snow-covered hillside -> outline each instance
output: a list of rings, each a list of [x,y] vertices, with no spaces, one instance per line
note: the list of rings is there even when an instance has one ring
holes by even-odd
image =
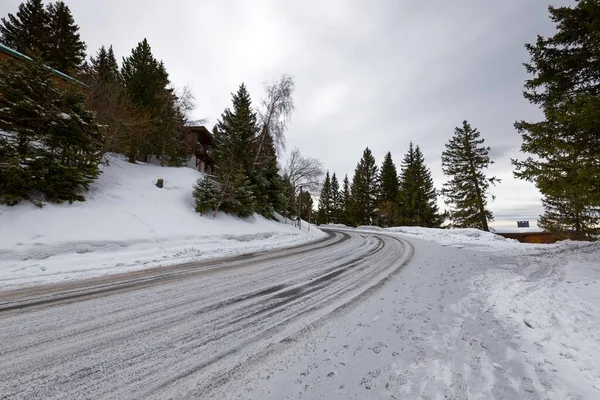
[[[103,173],[86,194],[87,201],[73,204],[49,204],[40,209],[27,202],[14,207],[0,206],[0,287],[11,286],[68,279],[192,261],[223,256],[227,256],[299,244],[324,237],[324,233],[313,226],[308,233],[306,224],[302,232],[293,226],[275,222],[257,216],[244,220],[227,215],[201,216],[194,212],[193,185],[201,174],[191,168],[164,168],[154,165],[132,165],[118,156],[108,156],[109,165],[102,167]],[[164,187],[160,189],[154,185],[159,178],[164,179]]]

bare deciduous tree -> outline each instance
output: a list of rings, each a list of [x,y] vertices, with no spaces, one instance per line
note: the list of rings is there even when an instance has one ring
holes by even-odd
[[[259,112],[261,131],[253,166],[256,166],[262,151],[266,136],[270,134],[277,150],[285,150],[285,131],[294,109],[293,97],[292,97],[295,85],[292,77],[285,74],[281,76],[280,80],[270,84],[265,83],[265,89],[266,95],[261,104],[261,108]]]
[[[298,198],[301,190],[316,194],[320,189],[322,178],[325,172],[322,162],[315,158],[310,157],[306,158],[302,156],[298,148],[295,148],[290,154],[283,169],[283,173],[284,179],[287,179],[292,189],[285,199],[285,209],[287,210],[290,204]]]

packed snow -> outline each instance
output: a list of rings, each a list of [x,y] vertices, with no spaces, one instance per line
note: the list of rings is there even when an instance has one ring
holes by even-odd
[[[415,256],[396,278],[358,308],[314,332],[288,352],[274,357],[229,391],[228,398],[242,399],[319,398],[392,399],[462,399],[473,398],[518,399],[600,399],[600,243],[565,242],[549,245],[524,244],[489,233],[470,229],[447,230],[407,227],[385,229],[361,226],[357,231],[401,236],[415,246]],[[334,229],[350,229],[341,225]]]
[[[303,224],[301,231],[288,220],[287,224],[266,219],[257,215],[246,220],[223,214],[202,216],[194,212],[193,185],[202,174],[190,168],[169,168],[146,164],[130,164],[118,155],[109,155],[99,178],[92,184],[84,202],[70,204],[47,204],[42,209],[26,202],[13,207],[0,206],[0,288],[12,287],[113,273],[126,272],[132,270],[242,254],[302,244],[325,237],[324,233],[316,227]],[[155,184],[159,178],[164,179],[164,188],[158,188]]]

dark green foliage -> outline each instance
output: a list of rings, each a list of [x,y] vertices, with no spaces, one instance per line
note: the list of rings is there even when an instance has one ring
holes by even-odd
[[[350,222],[355,225],[371,225],[375,223],[377,216],[377,203],[379,191],[378,170],[375,160],[369,148],[366,148],[360,161],[356,167],[351,189],[351,199],[349,207]]]
[[[596,0],[579,0],[574,7],[549,7],[550,15],[557,28],[555,35],[548,38],[538,36],[536,43],[526,45],[532,60],[524,66],[533,77],[526,81],[524,95],[526,99],[543,108],[545,120],[538,122],[518,121],[515,125],[523,140],[521,151],[535,155],[524,160],[512,160],[516,177],[535,183],[544,197],[545,214],[540,220],[540,224],[549,230],[565,234],[576,239],[591,239],[600,218],[600,135],[600,73],[597,46],[600,29],[600,6]]]
[[[378,221],[381,226],[387,227],[396,226],[399,222],[399,217],[400,211],[398,202],[399,196],[399,183],[397,171],[392,159],[391,153],[389,151],[385,157],[381,167],[379,176],[380,190],[378,201],[379,216]]]
[[[43,5],[42,0],[28,0],[20,5],[18,11],[15,15],[9,13],[7,18],[1,18],[0,31],[0,42],[9,47],[24,54],[34,57],[44,57],[49,34],[48,29],[48,17]]]
[[[337,177],[335,173],[331,176],[330,197],[331,201],[330,208],[330,223],[340,224],[343,217],[343,206],[342,195]]]
[[[80,38],[79,29],[75,22],[68,6],[62,1],[49,3],[45,9],[41,0],[30,0],[21,4],[16,15],[8,14],[8,18],[3,18],[0,27],[0,41],[7,46],[27,55],[44,60],[47,65],[66,74],[71,74],[79,72],[84,62],[86,45]]]
[[[313,211],[314,203],[312,197],[309,192],[303,191],[300,196],[301,210],[300,215],[302,220],[309,222],[313,222],[310,220],[314,219]]]
[[[279,167],[278,167],[276,150],[271,136],[267,135],[264,139],[261,155],[257,159],[253,169],[250,173],[254,195],[256,202],[255,206],[256,212],[262,215],[266,218],[273,218],[273,215],[276,210],[282,210],[284,201],[283,196],[283,184],[279,175]]]
[[[282,193],[283,199],[288,200],[283,203],[285,204],[281,209],[282,215],[286,218],[292,217],[297,214],[297,206],[296,201],[293,201],[295,197],[294,188],[288,176],[284,175],[281,179],[282,189]]]
[[[544,213],[537,222],[539,226],[551,232],[561,233],[565,236],[575,240],[592,240],[597,238],[600,233],[600,215],[597,208],[590,207],[587,203],[586,199],[580,198],[576,193],[575,186],[563,192],[561,197],[553,195],[546,195],[542,200],[544,208]],[[566,186],[562,186],[563,190]]]
[[[412,141],[409,146],[409,150],[404,157],[400,177],[400,214],[401,224],[407,226],[440,227],[443,222],[443,219],[439,212],[437,204],[437,194],[431,174],[425,163],[424,157],[418,145],[414,147]]]
[[[107,50],[105,46],[101,46],[97,53],[96,57],[90,57],[90,62],[89,67],[94,77],[98,80],[104,82],[116,82],[119,78],[119,67],[117,62],[111,45]]]
[[[343,182],[342,188],[340,192],[340,223],[347,225],[350,223],[349,210],[350,201],[351,197],[350,188],[350,183],[347,175],[345,175]]]
[[[163,106],[164,99],[163,95],[169,83],[169,78],[163,63],[158,61],[153,55],[148,41],[144,38],[132,51],[130,56],[123,59],[122,69],[121,73],[126,90],[132,101],[144,109],[148,110],[153,116],[158,115]]]
[[[487,207],[487,201],[489,186],[499,181],[494,177],[488,178],[483,172],[492,162],[488,155],[490,148],[484,146],[484,140],[477,129],[474,129],[464,120],[462,128],[455,128],[454,135],[446,145],[446,149],[442,155],[442,167],[444,174],[451,178],[444,185],[442,193],[446,198],[446,202],[450,207],[449,214],[453,227],[466,228],[474,228],[489,231],[488,221],[494,220],[492,213]]]
[[[123,60],[121,75],[125,89],[131,102],[150,117],[153,126],[145,136],[136,135],[128,138],[129,148],[129,160],[134,163],[136,159],[144,159],[150,155],[155,155],[159,157],[162,165],[181,165],[184,161],[186,154],[184,127],[184,116],[177,102],[178,98],[168,86],[169,82],[168,74],[163,63],[154,58],[149,44],[145,38],[132,51],[131,55]]]
[[[219,202],[219,195],[220,191],[219,184],[210,178],[206,176],[198,179],[193,189],[193,194],[196,204],[195,211],[201,214],[204,214],[210,211],[214,211],[216,209]]]
[[[52,80],[49,71],[40,63],[7,61],[0,63],[0,158],[0,198],[2,202],[13,205],[23,199],[40,200],[39,195],[50,201],[83,201],[82,189],[87,189],[89,184],[99,175],[98,165],[100,161],[102,135],[93,113],[85,108],[85,96],[75,89],[59,89]]]
[[[320,193],[317,214],[317,224],[327,224],[331,222],[332,201],[331,190],[331,179],[328,170]]]
[[[233,110],[226,109],[213,130],[215,142],[213,155],[216,165],[215,173],[220,184],[220,200],[215,211],[221,211],[234,214],[244,218],[252,214],[256,200],[255,193],[259,195],[258,201],[262,207],[261,212],[268,212],[268,185],[262,183],[263,175],[252,175],[251,170],[253,162],[253,154],[251,150],[258,131],[256,120],[256,115],[252,109],[250,97],[243,83],[239,88],[237,93],[233,95]],[[249,178],[254,178],[252,182]]]
[[[59,71],[69,74],[77,72],[81,69],[85,56],[86,44],[80,39],[79,30],[79,26],[75,24],[74,19],[68,6],[62,0],[48,4],[46,10],[49,34],[44,51],[44,59],[47,64]]]

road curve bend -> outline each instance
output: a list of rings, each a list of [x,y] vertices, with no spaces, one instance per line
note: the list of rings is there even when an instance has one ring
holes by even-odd
[[[210,398],[213,391],[242,376],[256,364],[290,346],[307,332],[343,312],[374,292],[409,261],[413,253],[412,246],[404,240],[382,234],[331,230],[327,240],[307,246],[200,264],[193,264],[79,282],[0,294],[0,399],[77,398],[161,399],[166,398]]]

